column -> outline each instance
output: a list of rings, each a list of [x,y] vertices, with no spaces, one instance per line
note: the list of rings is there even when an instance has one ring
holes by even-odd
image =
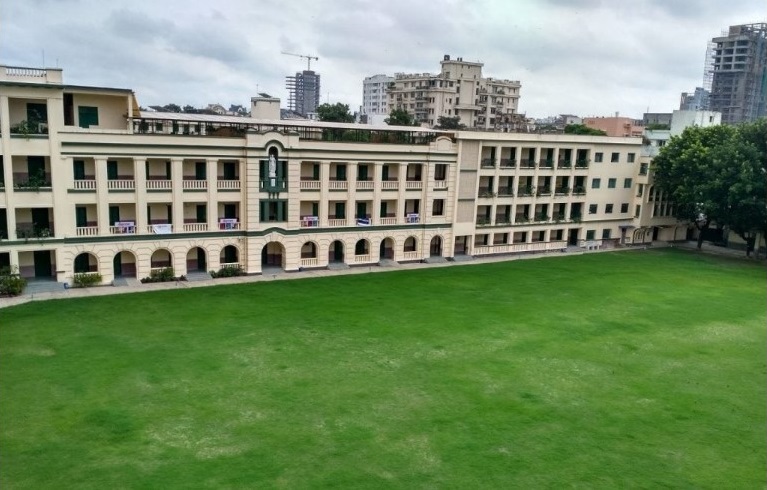
[[[218,163],[217,159],[206,159],[207,191],[207,217],[208,231],[218,230],[218,192],[217,188],[218,176]],[[242,213],[242,203],[240,206],[240,213]]]
[[[183,159],[173,158],[171,160],[172,194],[172,210],[173,232],[179,232],[183,231],[184,216],[183,201],[183,191],[182,187],[183,181]]]
[[[372,165],[374,188],[373,187],[372,211],[371,216],[373,224],[380,225],[380,206],[382,194],[382,181],[381,179],[383,162],[374,162]]]
[[[402,223],[406,222],[405,214],[407,173],[407,163],[399,164],[398,173],[398,183],[397,206],[396,214],[398,223]]]
[[[329,207],[329,201],[331,193],[329,191],[330,168],[331,162],[329,161],[320,161],[320,188],[319,217],[321,227],[328,227],[328,218],[330,210]]]
[[[146,159],[142,158],[134,158],[134,174],[135,196],[135,202],[136,232],[143,234],[147,233],[148,222],[147,209],[146,180]]]
[[[358,169],[357,168],[357,163],[347,163],[347,214],[347,226],[356,225],[356,186]]]
[[[107,159],[103,157],[97,157],[95,160],[95,173],[97,201],[97,213],[98,235],[110,235],[109,210],[109,195],[107,177]],[[67,158],[67,163],[70,168],[72,167],[71,159]]]

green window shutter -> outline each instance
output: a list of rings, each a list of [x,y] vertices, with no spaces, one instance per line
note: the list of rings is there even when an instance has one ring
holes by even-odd
[[[337,165],[336,170],[336,177],[338,181],[345,181],[346,179],[346,165]]]
[[[107,163],[107,176],[108,180],[115,180],[119,179],[118,170],[118,162],[110,159]],[[147,165],[147,175],[148,173],[148,163]]]
[[[85,180],[85,170],[84,161],[80,160],[74,160],[73,164],[74,178],[76,180]]]
[[[27,159],[28,172],[29,176],[36,176],[44,173],[45,169],[45,162],[44,157],[36,156],[28,156]]]
[[[261,200],[259,203],[260,221],[264,222],[267,221],[267,201]]]
[[[145,163],[145,178],[148,179],[149,179],[150,173],[150,165],[148,161],[146,162]]]
[[[382,217],[386,217],[387,213],[387,203],[385,202],[381,202],[380,205],[380,216]]]
[[[315,202],[313,202],[312,205],[312,215],[315,216],[319,216],[319,204]]]
[[[235,219],[236,217],[236,206],[233,204],[224,204],[224,218],[227,219]]]
[[[167,214],[166,212],[167,218],[167,222],[172,224],[173,223],[172,216],[172,204],[168,204],[169,205],[166,205]]]
[[[165,165],[166,163],[165,168],[166,180],[171,180],[172,178],[172,173],[171,162],[166,160]]]
[[[79,126],[83,128],[88,128],[91,126],[96,126],[99,124],[98,109],[97,107],[82,106],[78,106],[78,110]]]
[[[362,166],[358,166],[358,180],[367,180],[368,176],[368,169],[367,165],[360,165]]]
[[[267,161],[263,160],[262,159],[259,163],[259,176],[260,180],[266,180],[268,177],[268,168]]]
[[[389,166],[387,165],[383,165],[382,170],[382,179],[383,181],[387,181],[389,178]]]
[[[150,224],[152,224],[151,210],[151,206],[149,205],[147,205],[147,222]]]
[[[312,173],[312,177],[314,181],[320,180],[320,165],[318,164],[314,164],[313,166]]]
[[[224,180],[236,180],[235,162],[223,162]]]
[[[207,207],[205,204],[201,204],[196,206],[196,218],[198,223],[206,223],[207,221]]]
[[[75,210],[76,212],[76,227],[83,227],[87,226],[87,211],[85,207],[81,206],[77,206]]]
[[[202,161],[204,162],[195,162],[195,176],[196,180],[206,180],[206,162]]]
[[[120,221],[120,210],[119,206],[109,206],[109,216],[110,226],[114,226],[116,222]]]
[[[366,203],[362,202],[357,202],[356,206],[357,208],[357,218],[365,218],[367,213],[366,212]]]

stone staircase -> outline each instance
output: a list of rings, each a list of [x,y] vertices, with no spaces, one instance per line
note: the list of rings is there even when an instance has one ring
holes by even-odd
[[[23,293],[25,295],[32,295],[46,293],[61,292],[65,290],[65,283],[57,282],[55,280],[35,279],[29,279]]]
[[[349,269],[349,265],[344,263],[336,262],[332,262],[327,265],[328,270],[340,270]]]
[[[456,255],[452,258],[454,262],[462,262],[473,261],[474,257],[470,255]]]
[[[208,272],[197,271],[195,272],[190,272],[186,274],[186,278],[188,282],[194,282],[211,280],[212,278]]]
[[[124,277],[114,278],[112,285],[115,287],[134,286],[138,286],[142,283],[138,279],[134,278]]]
[[[443,263],[447,262],[447,258],[440,256],[435,256],[433,257],[429,257],[425,259],[424,258],[424,262],[430,264],[439,263]]]

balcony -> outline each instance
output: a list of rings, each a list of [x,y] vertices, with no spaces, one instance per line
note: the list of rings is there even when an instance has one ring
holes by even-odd
[[[557,168],[560,169],[571,169],[572,167],[572,163],[571,161],[559,160],[557,163]]]
[[[261,192],[282,192],[287,190],[287,179],[278,179],[261,179],[259,184],[259,188]]]
[[[127,222],[119,222],[114,225],[109,227],[109,231],[111,235],[136,234],[136,229],[135,222]]]
[[[379,219],[381,225],[396,225],[397,223],[397,218],[395,217],[383,217]]]
[[[522,186],[524,187],[519,187],[517,191],[517,196],[520,197],[529,197],[533,195],[535,191],[535,188],[531,186]]]
[[[511,216],[509,215],[496,215],[495,220],[495,224],[498,225],[511,225]]]
[[[119,179],[113,180],[107,180],[107,189],[111,191],[120,191],[135,190],[135,180]],[[147,190],[150,188],[147,184]],[[169,181],[162,181],[165,182],[171,182]],[[147,181],[148,184],[151,181]],[[157,182],[156,180],[151,182]]]
[[[416,181],[406,181],[406,190],[421,190],[423,186],[423,182],[419,180],[414,180]]]
[[[369,263],[372,261],[372,257],[369,253],[365,255],[355,255],[354,258],[354,263]]]
[[[328,186],[329,190],[347,190],[348,188],[348,182],[346,181],[329,181],[329,182]]]
[[[649,169],[649,168],[648,164],[644,163],[646,164],[641,164],[639,172],[639,175],[646,176],[644,175],[648,175]]]
[[[329,218],[328,221],[328,226],[331,227],[343,227],[347,226],[347,220],[345,219],[333,218]]]
[[[552,194],[552,192],[551,187],[546,186],[542,186],[538,188],[536,195],[539,196],[548,196]]]
[[[567,247],[567,241],[553,241],[551,242],[545,242],[523,243],[495,245],[475,246],[473,253],[475,255],[487,255],[505,253],[530,252],[537,251],[562,250]]]
[[[540,160],[538,166],[542,169],[553,169],[553,160],[547,159],[543,160]]]
[[[319,221],[318,217],[314,216],[305,216],[301,218],[300,225],[301,228],[314,228],[319,227]]]
[[[40,190],[49,191],[52,186],[50,173],[42,172],[31,175],[27,173],[21,173],[13,172],[14,189],[18,191],[24,191],[39,192]]]
[[[491,217],[487,216],[483,216],[481,217],[477,217],[476,222],[477,226],[488,226],[492,225]]]
[[[183,223],[183,232],[203,232],[208,231],[208,223]]]
[[[586,194],[586,190],[585,187],[581,186],[576,186],[573,190],[573,195],[584,195]]]
[[[356,183],[356,190],[373,190],[374,188],[374,182],[371,180],[358,180]]]
[[[240,180],[229,180],[223,179],[217,181],[217,189],[225,191],[234,190],[241,190],[241,185]]]
[[[403,254],[403,260],[418,260],[419,258],[419,252],[417,251],[405,251]]]
[[[448,181],[446,180],[438,180],[434,182],[434,189],[437,190],[444,190],[448,189]]]
[[[207,180],[182,180],[182,190],[207,190]]]
[[[584,169],[589,167],[590,160],[588,159],[579,159],[576,161],[575,168],[578,169]]]
[[[33,223],[17,223],[16,235],[17,239],[24,240],[35,239],[40,240],[54,237],[54,233],[53,224],[50,224],[46,227],[37,226]]]
[[[300,259],[301,267],[315,267],[319,266],[319,259],[317,258],[302,258]]]
[[[568,196],[571,190],[569,187],[561,187],[555,189],[555,195],[560,196]]]
[[[542,222],[544,223],[550,221],[551,217],[548,214],[544,213],[536,213],[534,217],[534,221],[537,222]]]
[[[163,191],[168,191],[172,190],[172,180],[146,180],[146,190]]]
[[[516,164],[515,160],[510,158],[505,158],[500,160],[500,167],[503,168],[513,168],[517,165]]]
[[[483,158],[481,161],[481,167],[484,168],[494,168],[495,166],[495,159],[493,158]]]
[[[514,197],[514,192],[513,188],[503,187],[499,189],[497,195],[499,197]]]
[[[420,223],[420,215],[417,213],[410,213],[406,214],[406,223],[409,224],[416,224]]]
[[[74,180],[73,188],[76,190],[87,191],[96,191],[96,180]]]
[[[76,227],[76,236],[96,236],[99,234],[99,230],[98,226],[86,226],[82,227]]]
[[[321,188],[321,181],[317,180],[301,180],[299,186],[300,190],[320,190]]]
[[[218,229],[222,231],[235,231],[241,229],[241,224],[237,218],[219,218],[218,223]]]
[[[168,234],[173,233],[173,225],[168,223],[161,223],[159,224],[155,224],[147,226],[146,233],[153,234]]]
[[[533,169],[535,168],[535,164],[533,160],[529,159],[521,159],[519,168],[522,169]]]
[[[388,181],[382,181],[381,184],[381,189],[384,190],[398,190],[398,186],[399,182],[396,180],[390,180]]]

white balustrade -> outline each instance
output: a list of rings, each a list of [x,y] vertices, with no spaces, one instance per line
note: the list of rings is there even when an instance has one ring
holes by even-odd
[[[317,181],[311,180],[313,181],[300,181],[300,189],[303,190],[320,190],[321,186],[321,181]]]
[[[146,188],[149,190],[172,190],[172,180],[146,180]]]
[[[397,190],[399,182],[395,180],[396,181],[382,181],[381,184],[381,189],[384,190]]]
[[[397,218],[395,217],[383,217],[379,220],[381,225],[396,225],[397,223]]]
[[[329,219],[328,222],[328,226],[333,227],[341,227],[346,226],[347,219]]]
[[[423,183],[422,181],[406,181],[406,189],[409,190],[418,190],[422,189]]]
[[[83,227],[78,227],[76,228],[76,232],[77,236],[97,236],[98,234],[98,226],[87,226]]]
[[[187,190],[203,190],[207,189],[207,180],[182,180],[182,189]]]
[[[348,182],[346,181],[329,181],[329,189],[332,190],[346,190],[348,187]]]
[[[207,223],[183,223],[183,231],[188,232],[200,232],[207,231],[208,227]]]
[[[107,180],[107,186],[108,190],[135,190],[135,181],[131,179],[132,180],[124,179],[116,179],[112,180]]]
[[[240,180],[218,180],[217,185],[218,190],[241,190],[241,185]]]
[[[446,180],[439,180],[434,182],[434,189],[437,190],[443,190],[448,188],[448,181]]]
[[[403,255],[403,259],[406,260],[415,260],[419,259],[419,255],[418,251],[405,251]]]
[[[359,190],[372,190],[374,187],[374,182],[372,181],[357,181],[356,184],[356,189]]]
[[[354,262],[357,263],[368,263],[372,261],[371,256],[372,255],[369,254],[365,255],[355,255],[354,258]]]
[[[318,258],[301,258],[301,267],[316,267],[320,264]]]
[[[96,190],[96,180],[74,180],[74,190]]]

